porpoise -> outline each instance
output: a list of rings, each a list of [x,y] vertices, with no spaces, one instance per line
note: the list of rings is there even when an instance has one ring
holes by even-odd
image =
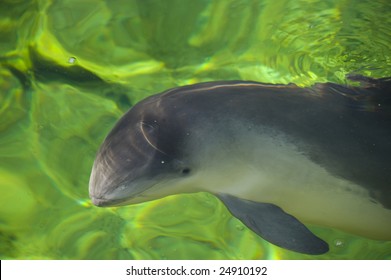
[[[179,87],[149,97],[136,104],[119,120],[103,142],[97,154],[91,173],[89,191],[92,202],[98,206],[117,206],[145,202],[176,194],[202,192],[208,192],[216,195],[232,214],[258,235],[277,246],[305,254],[323,254],[329,250],[328,243],[313,234],[304,224],[335,228],[372,239],[391,241],[391,78],[374,79],[356,75],[349,78],[361,84],[352,86],[332,83],[319,83],[305,89],[292,84],[285,85],[269,84],[247,81],[230,81],[208,82]]]

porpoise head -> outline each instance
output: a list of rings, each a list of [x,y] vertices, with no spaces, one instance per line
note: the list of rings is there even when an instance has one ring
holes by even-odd
[[[180,125],[170,125],[170,120],[157,103],[154,96],[139,103],[129,110],[118,122],[106,138],[98,151],[92,170],[89,185],[90,198],[96,206],[114,206],[138,203],[177,193],[175,189],[178,185],[176,181],[185,179],[193,171],[183,151],[184,140],[186,133],[180,129]]]

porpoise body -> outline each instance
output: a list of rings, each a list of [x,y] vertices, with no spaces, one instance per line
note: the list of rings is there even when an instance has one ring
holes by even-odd
[[[328,251],[327,243],[310,232],[303,223],[312,224],[335,228],[372,239],[391,240],[391,83],[389,79],[372,79],[359,76],[351,78],[362,82],[362,86],[344,86],[331,83],[317,84],[309,88],[301,88],[295,85],[276,85],[242,81],[210,82],[176,88],[147,98],[134,106],[121,118],[105,139],[96,157],[91,174],[89,189],[91,200],[96,206],[115,206],[140,203],[182,193],[209,192],[215,194],[226,206],[231,213],[261,237],[281,247],[307,254],[321,254]]]

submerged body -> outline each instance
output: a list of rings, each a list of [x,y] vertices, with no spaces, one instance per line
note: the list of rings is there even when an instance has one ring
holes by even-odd
[[[124,115],[107,137],[96,157],[90,180],[90,195],[93,203],[99,206],[110,206],[132,204],[156,199],[173,194],[206,191],[216,194],[233,214],[258,234],[279,246],[301,252],[314,254],[327,252],[327,245],[301,227],[301,222],[336,228],[355,234],[375,239],[391,240],[391,138],[390,81],[366,79],[367,85],[363,87],[345,87],[330,83],[318,84],[311,88],[300,88],[294,85],[273,85],[250,82],[213,82],[177,88],[148,98],[136,105]],[[287,228],[278,228],[282,223]],[[295,236],[289,239],[289,232]],[[272,229],[264,229],[264,224]]]

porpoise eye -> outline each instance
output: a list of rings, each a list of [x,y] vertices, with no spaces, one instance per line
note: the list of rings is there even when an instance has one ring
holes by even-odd
[[[190,168],[186,168],[188,167],[184,168],[183,168],[181,172],[182,172],[182,174],[186,175],[190,173]]]

